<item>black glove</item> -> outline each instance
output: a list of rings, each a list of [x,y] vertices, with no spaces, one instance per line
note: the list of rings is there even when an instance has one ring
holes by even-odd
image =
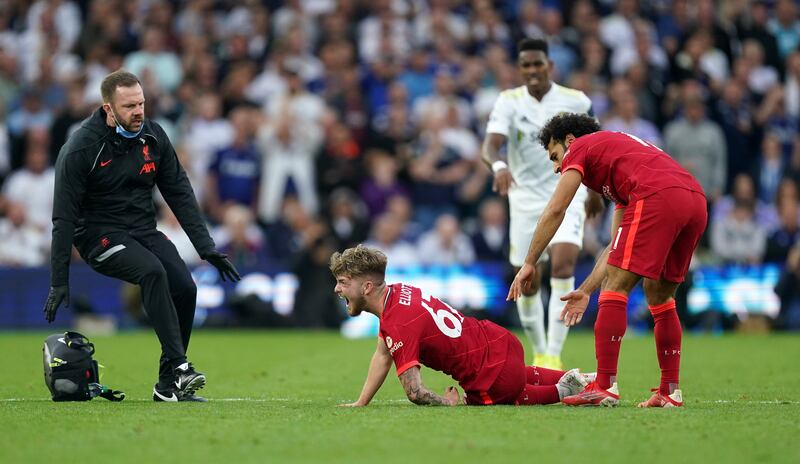
[[[226,280],[226,276],[229,281],[239,281],[241,278],[238,272],[232,263],[227,259],[227,255],[214,250],[201,257],[215,267],[219,272],[221,278],[224,282]]]
[[[58,309],[63,302],[68,308],[69,304],[69,288],[66,284],[61,286],[52,286],[49,291],[47,299],[44,308],[45,319],[51,324],[54,320]]]

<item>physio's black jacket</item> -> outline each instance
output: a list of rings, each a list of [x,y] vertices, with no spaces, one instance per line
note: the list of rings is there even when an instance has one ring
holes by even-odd
[[[106,125],[106,112],[100,107],[69,138],[60,151],[56,163],[56,171],[53,216],[51,271],[51,285],[56,286],[68,284],[70,254],[73,241],[77,244],[97,240],[105,234],[120,231],[133,232],[156,229],[156,213],[153,198],[153,188],[156,184],[201,257],[215,248],[202,218],[191,185],[164,130],[155,122],[145,119],[142,131],[136,138],[128,139],[116,133],[116,128]]]

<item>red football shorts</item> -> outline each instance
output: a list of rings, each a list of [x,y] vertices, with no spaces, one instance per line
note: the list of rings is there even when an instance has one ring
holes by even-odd
[[[707,221],[706,199],[703,194],[680,188],[669,188],[661,191],[628,205],[625,209],[622,221],[613,240],[611,250],[608,257],[608,264],[656,281],[662,279],[676,283],[683,282],[693,254],[706,227]]]
[[[505,364],[492,385],[487,392],[473,391],[465,392],[466,404],[471,405],[486,405],[499,404],[514,405],[525,387],[526,381],[526,374],[524,356],[524,348],[516,336],[510,334],[505,338],[507,342],[507,354]]]

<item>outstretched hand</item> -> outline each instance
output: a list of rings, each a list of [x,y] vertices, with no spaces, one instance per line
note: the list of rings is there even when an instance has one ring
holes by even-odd
[[[567,302],[560,315],[560,321],[561,319],[568,328],[578,324],[582,319],[582,317],[588,306],[590,295],[579,289],[577,289],[562,296],[560,299]]]
[[[516,275],[510,287],[507,297],[507,301],[516,301],[517,299],[530,291],[533,282],[536,277],[536,267],[527,263],[525,263],[520,269]]]
[[[213,266],[219,271],[220,276],[223,281],[228,280],[232,282],[241,280],[241,277],[235,267],[227,257],[227,255],[215,250],[214,250],[201,257]]]
[[[47,299],[43,311],[46,319],[50,324],[54,321],[57,311],[63,302],[68,308],[69,304],[69,289],[68,285],[63,285],[61,286],[52,286],[49,291]]]

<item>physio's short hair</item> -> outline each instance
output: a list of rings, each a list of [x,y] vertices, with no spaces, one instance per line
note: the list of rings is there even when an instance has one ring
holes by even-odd
[[[115,92],[118,87],[132,87],[138,84],[140,85],[140,81],[136,75],[124,69],[120,69],[111,73],[104,78],[101,84],[101,95],[104,103],[110,103]]]
[[[550,119],[539,133],[539,141],[546,150],[552,138],[557,143],[563,143],[568,134],[573,134],[576,138],[599,131],[601,129],[599,124],[595,118],[586,114],[576,113],[561,113]]]
[[[518,42],[517,47],[517,55],[525,51],[542,51],[548,57],[548,44],[546,40],[537,38],[523,38]]]
[[[375,279],[382,283],[384,278],[387,264],[387,256],[380,250],[361,245],[346,249],[342,252],[336,252],[331,257],[329,267],[334,276],[342,276],[351,278],[366,277],[370,277]]]

